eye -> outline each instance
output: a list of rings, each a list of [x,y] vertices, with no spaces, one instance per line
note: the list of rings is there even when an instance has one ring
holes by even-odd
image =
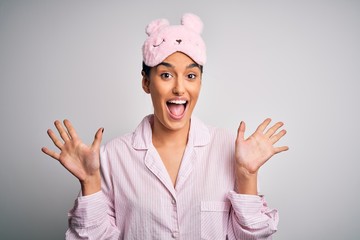
[[[196,79],[197,75],[196,77],[196,74],[190,73],[192,74],[188,74],[188,78],[193,80]]]
[[[169,79],[173,76],[169,73],[167,72],[163,73],[160,74],[160,75],[162,79]]]

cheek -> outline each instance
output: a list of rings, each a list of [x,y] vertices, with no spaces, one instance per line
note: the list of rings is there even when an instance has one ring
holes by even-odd
[[[162,95],[160,90],[156,87],[152,86],[150,89],[150,93],[153,105],[156,106],[161,106],[162,104]]]
[[[169,84],[165,82],[157,81],[153,81],[150,87],[151,87],[151,91],[153,95],[158,97],[159,98],[164,98],[172,92],[172,88],[171,84]]]
[[[198,84],[192,87],[194,88],[191,89],[191,93],[192,97],[197,99],[200,94],[201,88],[201,83]]]

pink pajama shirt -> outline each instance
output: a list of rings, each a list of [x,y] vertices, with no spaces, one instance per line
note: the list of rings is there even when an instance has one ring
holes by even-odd
[[[100,154],[102,181],[102,191],[86,196],[80,196],[76,199],[74,208],[69,212],[69,228],[65,235],[67,239],[177,239],[193,240],[206,239],[216,240],[225,239],[271,239],[271,235],[276,232],[278,221],[278,214],[276,210],[268,208],[263,196],[242,195],[234,192],[234,160],[235,136],[224,130],[206,126],[198,119],[192,117],[188,141],[174,187],[166,169],[158,153],[152,143],[151,122],[154,116],[150,115],[143,119],[134,132],[115,139],[102,146]]]

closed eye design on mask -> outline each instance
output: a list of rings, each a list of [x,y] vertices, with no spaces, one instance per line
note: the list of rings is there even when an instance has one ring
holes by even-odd
[[[165,39],[161,39],[163,40],[158,44],[154,44],[153,47],[158,47],[163,43],[165,42]]]

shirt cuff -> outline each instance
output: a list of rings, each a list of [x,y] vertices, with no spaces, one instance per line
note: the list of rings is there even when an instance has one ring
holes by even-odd
[[[74,207],[70,211],[68,215],[69,219],[69,225],[74,227],[81,228],[86,228],[92,226],[98,225],[106,217],[107,211],[106,199],[102,191],[89,195],[85,196],[79,196],[75,201]]]
[[[234,191],[229,191],[228,197],[231,203],[238,220],[240,224],[244,226],[248,226],[256,224],[264,221],[268,221],[270,217],[277,222],[278,220],[277,210],[273,209],[269,209],[263,195],[252,195],[238,194]]]

